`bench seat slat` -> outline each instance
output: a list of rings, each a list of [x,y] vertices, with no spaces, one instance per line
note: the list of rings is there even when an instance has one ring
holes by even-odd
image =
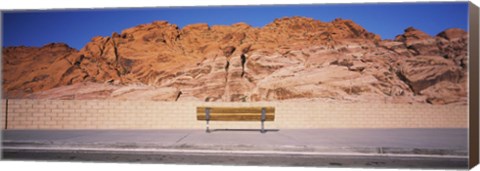
[[[262,107],[209,107],[211,113],[261,113],[262,109]],[[275,108],[273,107],[265,107],[267,113],[273,113],[275,112]],[[197,107],[197,113],[205,113],[205,108],[207,107]]]
[[[255,114],[243,114],[245,113],[239,114],[220,114],[214,113],[210,115],[210,120],[213,121],[260,121],[261,119],[261,115]],[[266,114],[266,120],[264,121],[272,121],[274,120],[274,116],[272,112],[271,114]],[[197,120],[206,120],[206,118],[205,114],[201,115],[197,115]]]

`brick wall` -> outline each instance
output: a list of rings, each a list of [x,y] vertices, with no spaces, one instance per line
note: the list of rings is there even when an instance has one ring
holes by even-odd
[[[5,121],[6,104],[6,100],[2,100],[1,103],[1,109],[0,118],[0,122],[2,129],[5,129],[5,123],[6,119]]]
[[[272,106],[276,107],[275,121],[266,123],[266,128],[278,129],[291,128],[441,128],[467,128],[467,105],[454,105],[402,104],[373,104],[357,103],[345,104],[298,102],[283,102],[235,103],[189,102],[174,102],[85,100],[8,100],[8,129],[205,129],[205,121],[196,121],[196,106]],[[260,122],[233,122],[213,121],[210,128],[260,128]],[[5,129],[5,100],[2,100],[2,128]]]

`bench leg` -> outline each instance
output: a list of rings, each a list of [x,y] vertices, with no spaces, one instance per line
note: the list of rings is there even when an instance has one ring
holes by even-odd
[[[262,107],[261,116],[261,132],[262,134],[266,132],[264,129],[264,122],[266,118],[266,108],[264,107]]]
[[[266,132],[264,128],[264,122],[262,119],[261,124],[261,131],[260,131],[262,134]]]
[[[209,120],[207,120],[206,123],[206,133],[210,133],[209,126]]]

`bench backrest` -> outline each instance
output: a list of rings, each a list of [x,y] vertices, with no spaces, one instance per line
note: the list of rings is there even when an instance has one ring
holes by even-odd
[[[262,107],[197,107],[197,120],[206,120],[206,116],[207,108],[209,111],[209,120],[215,121],[261,121],[262,113]],[[265,107],[265,121],[273,121],[274,119],[275,107]]]

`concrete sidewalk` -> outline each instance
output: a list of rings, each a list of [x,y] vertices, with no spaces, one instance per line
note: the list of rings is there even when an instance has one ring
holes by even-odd
[[[467,157],[468,151],[467,138],[468,134],[467,129],[309,129],[269,131],[263,135],[258,131],[216,131],[206,134],[204,130],[3,130],[2,149],[20,149],[24,148],[51,149],[96,149],[123,150],[127,149],[140,150],[208,150],[216,152],[276,152],[294,154],[328,154],[369,155],[387,155],[440,156]]]

